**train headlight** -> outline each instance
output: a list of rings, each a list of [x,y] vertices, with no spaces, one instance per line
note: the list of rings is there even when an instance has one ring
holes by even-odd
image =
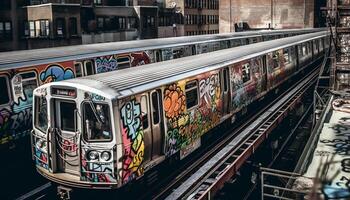
[[[99,157],[99,155],[97,151],[90,151],[89,153],[88,151],[87,158],[89,160],[97,160]]]
[[[111,158],[111,153],[106,151],[103,151],[101,154],[101,159],[104,161],[109,161]]]
[[[45,145],[45,141],[41,139],[38,139],[36,143],[37,148],[42,149]]]

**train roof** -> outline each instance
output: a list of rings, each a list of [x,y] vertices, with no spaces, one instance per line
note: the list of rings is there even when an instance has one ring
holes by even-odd
[[[114,42],[93,44],[79,45],[60,47],[49,48],[29,50],[13,51],[0,53],[0,69],[3,70],[11,69],[19,67],[32,66],[43,64],[60,62],[72,60],[77,60],[92,57],[96,57],[105,55],[122,53],[126,52],[137,51],[184,45],[193,44],[203,42],[217,41],[230,38],[248,37],[260,35],[264,35],[285,34],[293,32],[297,33],[304,32],[315,32],[323,29],[293,29],[285,30],[263,31],[252,31],[231,33],[207,35],[178,37],[142,40],[130,41]]]
[[[243,60],[251,58],[279,49],[290,46],[310,40],[323,37],[327,35],[328,31],[321,31],[323,32],[314,33],[269,41],[228,49],[198,55],[174,60],[151,64],[136,68],[131,68],[104,73],[90,76],[52,83],[50,85],[60,85],[71,86],[87,90],[104,96],[111,99],[118,99],[156,88],[160,86],[172,83],[176,81],[191,77],[201,73],[203,73],[218,69],[226,65],[232,64]]]

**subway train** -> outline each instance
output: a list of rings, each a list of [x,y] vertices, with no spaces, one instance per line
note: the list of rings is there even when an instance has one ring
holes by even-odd
[[[144,173],[168,159],[176,157],[183,159],[200,146],[204,135],[222,123],[230,123],[236,114],[253,102],[279,87],[279,85],[323,58],[325,50],[329,49],[329,33],[325,31],[269,41],[163,62],[150,64],[137,70],[127,69],[45,84],[34,90],[33,111],[33,130],[31,136],[33,159],[40,174],[55,183],[74,188],[117,189],[142,177]]]
[[[293,29],[292,30],[258,31],[239,33],[221,34],[202,36],[194,36],[184,37],[121,42],[51,48],[34,50],[0,53],[0,83],[1,87],[0,94],[0,146],[5,148],[4,144],[29,134],[31,129],[32,109],[32,91],[38,86],[48,82],[65,80],[71,78],[84,76],[156,62],[164,60],[169,60],[190,55],[203,53],[236,46],[295,35],[320,31],[321,29],[305,29],[301,30]]]

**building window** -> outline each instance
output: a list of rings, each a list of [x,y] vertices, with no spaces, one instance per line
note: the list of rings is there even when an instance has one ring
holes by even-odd
[[[118,28],[121,29],[126,29],[126,18],[124,17],[119,17],[118,20]]]
[[[0,40],[1,38],[5,38],[7,39],[12,38],[12,26],[11,22],[0,22]]]
[[[57,36],[64,36],[65,34],[65,19],[63,18],[57,18],[56,21],[56,30]]]
[[[49,21],[47,20],[40,20],[40,36],[46,37],[49,36]]]
[[[148,27],[155,27],[155,17],[153,16],[144,16],[144,20],[143,24],[145,28]]]
[[[29,36],[31,37],[35,37],[35,25],[34,21],[29,21]]]
[[[94,0],[94,4],[99,5],[103,4],[102,3],[102,0]]]
[[[75,18],[69,18],[69,30],[70,36],[74,36],[78,34],[77,31],[77,19]]]
[[[24,24],[24,36],[27,37],[28,37],[30,33],[29,28],[29,22],[25,21]]]
[[[104,19],[102,17],[98,17],[97,20],[97,28],[100,30],[102,30],[104,26]]]

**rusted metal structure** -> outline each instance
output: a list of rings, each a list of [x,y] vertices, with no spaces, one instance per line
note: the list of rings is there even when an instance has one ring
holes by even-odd
[[[332,64],[330,73],[331,77],[331,85],[332,89],[337,90],[343,90],[349,88],[350,84],[350,78],[349,74],[350,70],[350,0],[328,0],[326,8],[322,8],[327,12],[327,22],[331,32],[332,32],[332,44],[334,48],[332,50]]]

